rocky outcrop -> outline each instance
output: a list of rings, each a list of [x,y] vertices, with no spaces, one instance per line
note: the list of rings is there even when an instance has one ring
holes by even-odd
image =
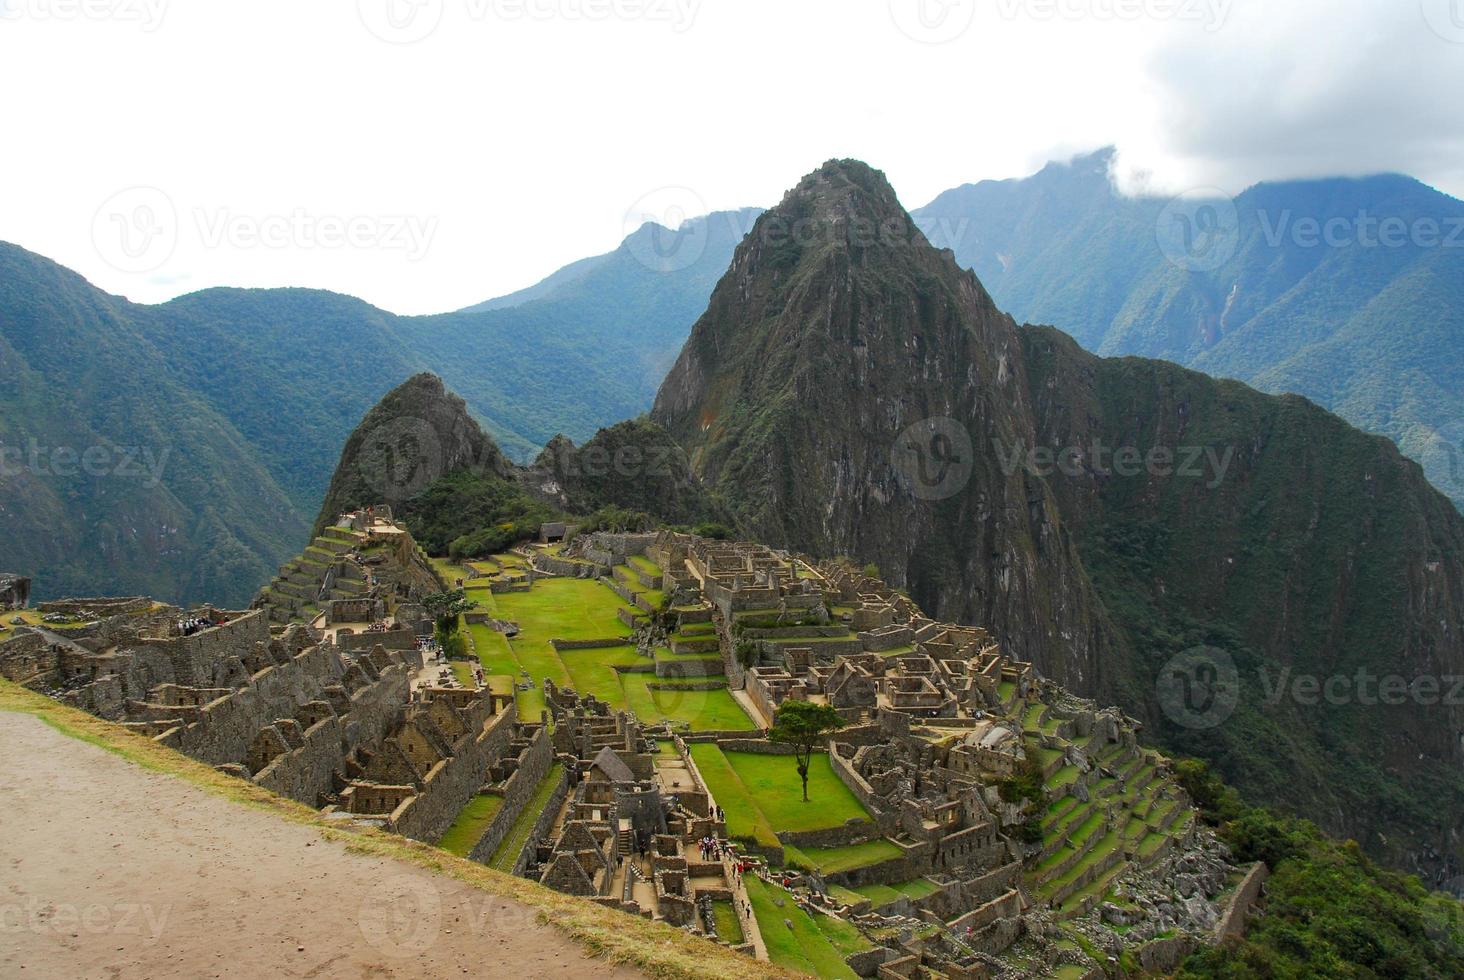
[[[514,467],[469,414],[464,400],[446,390],[439,376],[420,372],[387,394],[364,418],[348,438],[312,532],[317,537],[342,513],[381,504],[398,505],[415,497],[445,475],[470,469],[487,477],[511,479]]]

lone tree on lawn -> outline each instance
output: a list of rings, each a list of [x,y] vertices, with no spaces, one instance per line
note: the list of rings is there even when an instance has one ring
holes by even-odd
[[[808,778],[812,753],[832,734],[846,725],[837,710],[827,705],[789,698],[777,710],[774,724],[767,736],[770,741],[793,746],[797,767],[802,783],[803,801],[808,802]]]
[[[435,637],[444,651],[450,652],[454,649],[453,639],[457,634],[459,627],[459,616],[479,606],[475,600],[467,600],[463,588],[429,595],[422,599],[422,604],[434,616]]]

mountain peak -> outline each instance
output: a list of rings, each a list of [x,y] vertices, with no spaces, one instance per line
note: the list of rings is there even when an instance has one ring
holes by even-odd
[[[420,371],[387,393],[365,416],[347,440],[314,528],[317,535],[342,512],[378,504],[398,505],[407,502],[443,476],[470,466],[503,479],[512,475],[512,468],[497,446],[470,415],[463,399],[448,390],[438,375]]]
[[[861,161],[853,159],[831,159],[803,178],[770,213],[793,212],[799,217],[832,219],[849,218],[903,218],[905,212],[885,174]]]

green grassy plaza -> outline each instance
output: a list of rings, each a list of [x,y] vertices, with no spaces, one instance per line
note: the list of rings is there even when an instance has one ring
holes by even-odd
[[[869,814],[858,800],[834,774],[826,756],[815,754],[810,768],[809,803],[802,802],[800,782],[793,757],[722,751],[715,743],[697,743],[690,746],[692,756],[718,804],[726,811],[729,836],[755,840],[766,846],[779,846],[775,831],[805,831],[837,828],[850,819],[869,819]],[[884,840],[847,848],[810,849],[808,859],[816,864],[821,856],[847,867],[858,867],[899,853],[898,848]]]
[[[878,863],[898,857],[903,853],[897,845],[883,837],[857,844],[825,848],[799,847],[785,846],[785,855],[788,861],[824,874],[833,874]]]
[[[846,890],[857,896],[871,901],[872,905],[876,908],[889,904],[902,898],[919,899],[931,894],[938,888],[934,883],[923,877],[912,881],[894,885],[877,884],[860,886]]]
[[[713,915],[717,936],[721,940],[732,945],[741,945],[745,940],[740,921],[731,901],[727,900],[715,900],[713,904]]]
[[[616,671],[617,666],[650,666],[652,661],[639,657],[629,642],[631,631],[616,615],[626,604],[605,584],[590,579],[548,578],[539,580],[529,592],[491,594],[485,589],[469,589],[469,597],[479,603],[477,611],[517,623],[520,633],[512,639],[479,623],[467,627],[493,690],[506,690],[522,682],[526,670],[535,687],[514,693],[521,720],[536,722],[545,707],[542,683],[546,677],[581,694],[591,694],[617,709],[633,710],[644,724],[666,721],[698,731],[754,731],[756,726],[726,688],[705,691],[691,690],[679,682],[658,680],[653,673]],[[557,652],[550,640],[606,639],[626,641],[612,646]],[[650,690],[650,683],[671,686],[669,690]]]

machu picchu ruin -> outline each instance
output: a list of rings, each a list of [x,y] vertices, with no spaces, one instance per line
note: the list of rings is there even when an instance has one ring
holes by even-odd
[[[509,551],[466,562],[428,557],[384,505],[341,515],[244,610],[180,609],[143,599],[49,602],[0,642],[0,676],[97,715],[229,774],[315,808],[325,819],[402,835],[623,913],[675,926],[753,959],[821,976],[991,978],[1100,977],[1119,956],[1157,970],[1241,927],[1263,867],[1241,867],[1198,817],[1166,758],[1142,742],[1142,726],[1118,710],[1075,697],[1004,651],[986,628],[933,621],[908,597],[846,559],[818,560],[752,543],[670,531],[621,533],[552,527]],[[808,803],[801,802],[791,747],[768,736],[789,701],[828,706],[839,723],[811,756]],[[466,655],[447,658],[426,603],[456,589],[463,598],[455,629],[466,641]]]

